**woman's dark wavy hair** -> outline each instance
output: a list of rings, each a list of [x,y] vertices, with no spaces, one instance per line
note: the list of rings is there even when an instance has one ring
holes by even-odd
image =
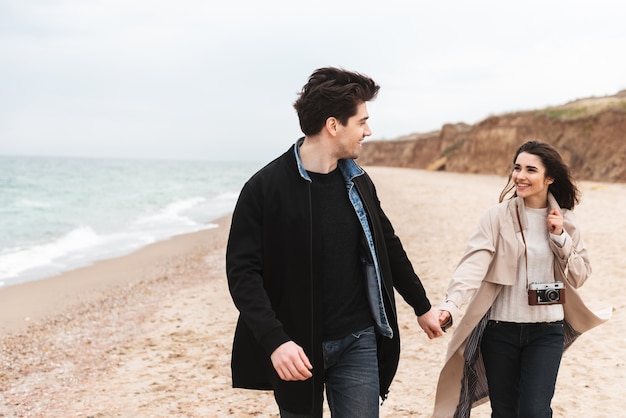
[[[517,151],[513,159],[514,165],[519,154],[524,152],[538,156],[541,160],[546,170],[545,176],[554,180],[548,189],[555,198],[561,208],[572,209],[580,200],[580,193],[574,182],[569,168],[565,163],[559,153],[549,144],[536,140],[532,140],[523,144]],[[509,175],[507,184],[500,195],[500,202],[502,202],[510,192],[514,190],[515,186],[512,181],[512,170]],[[514,192],[510,198],[516,197],[518,193]]]
[[[306,135],[316,135],[321,131],[329,117],[335,117],[343,125],[347,125],[348,119],[356,114],[358,105],[373,100],[376,96],[380,87],[370,78],[361,74],[331,67],[317,69],[311,76],[293,105],[298,114],[301,130]]]

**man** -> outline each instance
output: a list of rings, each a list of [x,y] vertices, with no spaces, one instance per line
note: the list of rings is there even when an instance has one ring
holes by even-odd
[[[304,136],[283,154],[251,177],[242,190],[233,214],[226,256],[226,266],[230,292],[240,313],[234,339],[231,368],[234,387],[273,390],[282,417],[321,417],[324,386],[332,416],[378,417],[379,396],[385,399],[398,365],[400,344],[393,288],[414,308],[419,324],[430,339],[442,335],[438,319],[391,223],[383,212],[371,179],[354,161],[359,155],[362,141],[371,134],[366,103],[376,97],[380,86],[364,75],[335,68],[320,68],[312,74],[294,105]]]

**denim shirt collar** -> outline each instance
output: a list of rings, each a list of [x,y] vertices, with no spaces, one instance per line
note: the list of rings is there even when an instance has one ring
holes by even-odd
[[[354,178],[364,174],[364,170],[352,159],[342,159],[338,161],[338,166],[346,182],[351,182]],[[311,183],[311,178],[306,170],[303,166],[302,160],[300,154],[300,148],[304,141],[304,137],[301,137],[294,145],[294,154],[300,176]]]

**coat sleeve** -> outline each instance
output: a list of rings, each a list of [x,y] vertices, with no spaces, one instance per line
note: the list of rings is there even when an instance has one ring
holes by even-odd
[[[372,192],[378,220],[384,239],[384,249],[387,257],[382,257],[382,254],[378,254],[380,264],[388,263],[387,268],[391,273],[391,278],[393,286],[407,303],[413,308],[416,315],[420,316],[431,310],[431,303],[427,297],[425,289],[420,279],[414,270],[411,262],[408,257],[399,237],[397,236],[391,223],[381,206],[375,187],[369,176],[365,175]],[[384,265],[380,265],[383,271],[386,269]],[[381,248],[377,246],[377,251],[380,252]]]
[[[394,287],[407,303],[412,306],[417,316],[421,316],[431,309],[431,304],[427,296],[426,291],[420,279],[414,270],[398,236],[396,235],[392,225],[384,213],[381,213],[381,220],[384,226],[386,243],[391,268]]]
[[[451,312],[453,324],[459,316],[461,308],[471,299],[485,277],[495,254],[496,242],[498,231],[494,219],[495,213],[491,210],[483,214],[476,229],[469,240],[463,255],[452,275],[446,294],[445,300],[438,305],[437,309]]]
[[[591,267],[587,249],[582,239],[580,231],[577,227],[575,217],[573,212],[569,210],[563,210],[565,235],[565,240],[564,245],[560,247],[550,239],[549,243],[555,255],[559,266],[564,273],[565,278],[573,288],[578,288],[583,285],[591,274]]]
[[[229,289],[233,300],[245,323],[269,355],[280,345],[290,339],[285,332],[281,323],[276,317],[276,313],[272,308],[269,297],[265,289],[262,272],[263,268],[263,206],[259,183],[248,182],[243,188],[240,195],[233,214],[226,252],[226,266]]]

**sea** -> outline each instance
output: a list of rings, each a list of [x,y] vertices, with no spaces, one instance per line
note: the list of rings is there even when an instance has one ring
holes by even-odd
[[[79,158],[16,156],[0,156],[0,287],[46,278],[62,272],[89,265],[98,260],[125,255],[147,245],[177,235],[216,227],[215,220],[233,211],[240,191],[246,180],[262,166],[262,162],[223,162]]]

